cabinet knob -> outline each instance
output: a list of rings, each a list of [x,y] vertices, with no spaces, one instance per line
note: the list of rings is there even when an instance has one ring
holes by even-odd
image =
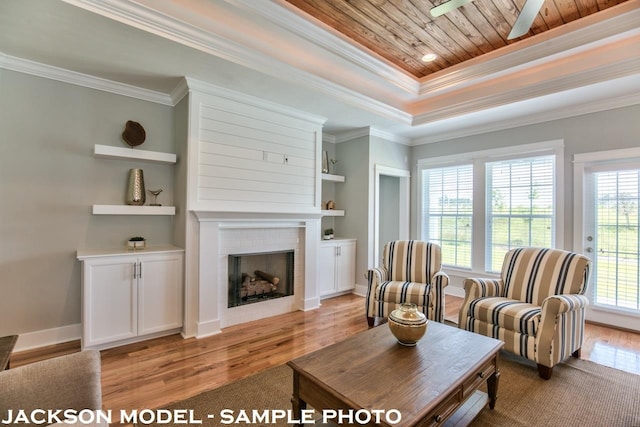
[[[434,421],[437,423],[440,423],[442,421],[442,417],[441,415],[437,415],[434,417]]]

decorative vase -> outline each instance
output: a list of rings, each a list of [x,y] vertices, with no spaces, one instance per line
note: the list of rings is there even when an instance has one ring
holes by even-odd
[[[143,171],[142,169],[130,169],[126,197],[126,205],[132,205],[139,206],[144,205],[146,199],[144,182]]]
[[[323,151],[322,166],[322,173],[329,173],[329,166],[328,153],[327,151]]]
[[[388,318],[389,328],[400,344],[406,346],[415,346],[419,340],[423,337],[427,329],[428,321],[423,313],[418,311],[416,305],[412,303],[402,303],[398,308],[391,312]]]

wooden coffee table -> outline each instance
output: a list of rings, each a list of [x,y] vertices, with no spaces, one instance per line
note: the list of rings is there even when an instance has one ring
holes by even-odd
[[[297,420],[305,420],[303,412],[308,404],[318,413],[330,417],[336,412],[343,418],[324,421],[347,424],[351,415],[356,424],[366,424],[367,414],[379,417],[367,424],[411,426],[450,425],[460,426],[469,424],[487,404],[493,409],[496,402],[499,376],[498,355],[503,343],[497,340],[431,321],[424,336],[415,347],[406,347],[398,344],[386,324],[368,330],[343,341],[291,361],[287,364],[293,369],[293,410]],[[486,381],[488,394],[478,390]],[[397,423],[398,413],[402,419]]]

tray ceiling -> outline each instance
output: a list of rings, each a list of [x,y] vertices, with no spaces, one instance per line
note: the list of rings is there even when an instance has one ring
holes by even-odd
[[[533,35],[541,33],[614,6],[627,0],[546,0],[527,34],[518,39],[506,40],[510,31],[524,5],[525,0],[476,0],[437,18],[432,18],[429,12],[431,8],[445,2],[437,0],[285,0],[292,5],[382,58],[415,77],[420,78],[490,52]],[[422,56],[434,52],[437,56],[435,61],[427,63],[421,61]]]

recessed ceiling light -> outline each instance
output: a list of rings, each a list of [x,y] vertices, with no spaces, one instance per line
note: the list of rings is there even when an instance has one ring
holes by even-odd
[[[434,61],[437,57],[438,56],[434,53],[429,53],[427,54],[426,54],[420,59],[424,62],[430,62]]]

